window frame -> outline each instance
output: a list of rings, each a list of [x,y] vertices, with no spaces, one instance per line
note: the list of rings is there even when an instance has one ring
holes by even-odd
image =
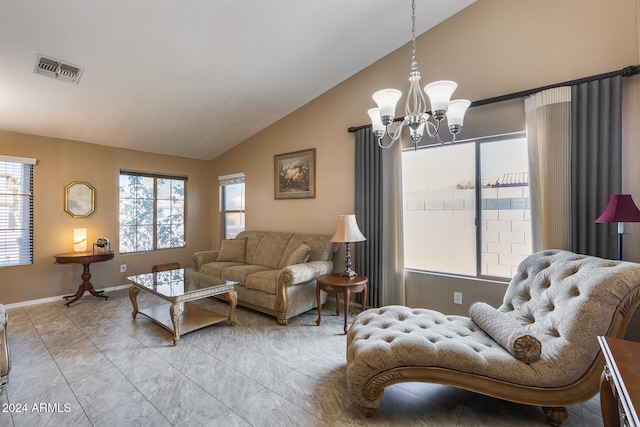
[[[456,277],[461,277],[504,282],[508,282],[511,277],[506,277],[484,274],[482,272],[483,253],[482,248],[483,244],[482,235],[483,231],[481,225],[483,220],[482,209],[482,165],[481,148],[482,144],[514,139],[519,139],[526,138],[526,131],[521,131],[509,133],[468,139],[456,141],[456,144],[475,144],[475,177],[474,181],[475,189],[475,254],[476,258],[475,275],[471,275],[462,273],[432,270],[427,270],[411,267],[405,267],[405,271],[419,272]],[[422,147],[418,146],[417,150],[427,149],[443,146],[439,144],[431,144]],[[414,147],[403,147],[403,152],[416,150]]]
[[[164,174],[148,172],[143,172],[127,170],[120,170],[118,177],[119,183],[118,182],[119,194],[118,224],[119,236],[118,249],[120,254],[130,254],[141,253],[165,250],[186,248],[188,244],[187,241],[187,224],[188,176]],[[121,234],[123,225],[121,213],[122,201],[120,186],[120,180],[122,176],[133,176],[153,179],[153,217],[152,226],[153,230],[152,249],[123,251]],[[184,191],[182,202],[183,206],[182,211],[182,226],[184,238],[181,246],[159,247],[158,238],[159,223],[158,214],[158,180],[165,179],[179,181],[183,181]],[[135,226],[139,226],[137,220]]]
[[[236,173],[234,174],[224,175],[218,177],[219,185],[219,201],[220,223],[220,235],[224,239],[230,238],[229,237],[226,220],[227,214],[234,213],[242,214],[245,220],[243,231],[246,230],[246,178],[244,173]],[[226,191],[225,187],[229,185],[234,185],[237,184],[242,184],[242,200],[240,209],[226,209]]]
[[[0,186],[0,213],[5,213],[7,216],[7,224],[4,229],[0,220],[0,234],[9,233],[13,230],[20,230],[21,237],[28,236],[27,242],[19,242],[16,249],[17,259],[15,262],[0,263],[0,268],[25,265],[29,265],[34,263],[34,176],[37,159],[0,155],[0,165],[5,163],[8,164],[5,169],[4,165],[0,169],[8,171],[19,166],[21,178],[20,193],[7,191],[10,190],[6,186],[4,191]],[[10,214],[16,213],[4,208],[3,199],[20,197],[23,203],[20,203],[20,223],[21,227],[11,227],[9,220]],[[5,245],[0,245],[0,256],[3,261],[12,252],[7,252]],[[22,224],[27,222],[26,226]]]

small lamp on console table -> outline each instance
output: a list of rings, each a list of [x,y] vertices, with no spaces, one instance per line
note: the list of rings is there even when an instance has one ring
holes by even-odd
[[[618,222],[618,254],[619,260],[622,260],[623,252],[622,241],[623,243],[624,226],[624,222],[640,222],[640,211],[634,202],[630,194],[615,194],[610,196],[609,202],[603,213],[594,221],[598,223],[605,223]]]
[[[74,237],[73,239],[74,251],[78,252],[82,252],[86,251],[87,245],[87,228],[74,228]]]
[[[345,277],[353,277],[358,274],[351,269],[351,262],[350,243],[367,240],[358,227],[356,220],[355,215],[339,215],[337,229],[334,235],[330,240],[332,242],[345,243],[346,251],[346,258],[345,265],[346,269],[341,275]]]

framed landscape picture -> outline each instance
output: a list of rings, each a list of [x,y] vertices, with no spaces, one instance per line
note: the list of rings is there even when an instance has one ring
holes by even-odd
[[[275,170],[275,199],[311,198],[315,198],[315,148],[301,151],[276,155],[274,156]]]

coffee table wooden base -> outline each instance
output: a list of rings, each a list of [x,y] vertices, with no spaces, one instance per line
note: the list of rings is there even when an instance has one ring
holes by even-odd
[[[178,343],[180,336],[198,329],[228,320],[231,325],[235,325],[236,321],[234,315],[237,302],[237,293],[233,291],[226,292],[229,298],[230,304],[229,314],[225,315],[211,311],[190,302],[166,303],[153,306],[142,311],[139,310],[137,304],[137,295],[141,290],[133,285],[130,289],[130,298],[133,305],[132,317],[135,319],[137,314],[141,314],[148,318],[160,326],[173,333],[173,342],[175,346]]]

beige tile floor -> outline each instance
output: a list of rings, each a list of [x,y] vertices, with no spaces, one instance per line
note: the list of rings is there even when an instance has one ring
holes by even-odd
[[[225,322],[184,335],[176,348],[172,345],[171,334],[140,315],[133,321],[127,289],[110,292],[108,301],[86,296],[68,308],[60,301],[9,310],[9,343],[12,360],[11,380],[0,398],[0,426],[225,426],[477,426],[548,426],[540,408],[514,404],[441,385],[409,383],[386,389],[381,408],[373,418],[365,418],[359,411],[348,391],[345,379],[345,336],[341,335],[343,319],[325,307],[322,325],[316,326],[316,310],[294,317],[287,326],[279,326],[274,318],[241,308],[236,309],[238,323],[232,327]],[[569,408],[569,418],[562,426],[602,426],[598,396],[588,402]],[[140,307],[157,303],[153,296],[139,294]],[[228,304],[208,299],[204,304],[226,311]]]

